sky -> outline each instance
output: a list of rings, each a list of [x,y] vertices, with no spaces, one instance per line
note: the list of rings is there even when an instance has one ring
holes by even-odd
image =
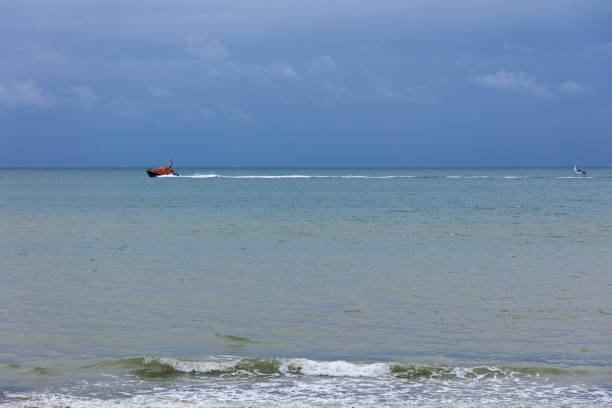
[[[174,159],[175,167],[570,167],[577,161],[585,168],[612,166],[612,3],[608,0],[462,0],[297,1],[293,0],[152,0],[146,1],[24,0],[0,2],[0,167],[157,167]]]

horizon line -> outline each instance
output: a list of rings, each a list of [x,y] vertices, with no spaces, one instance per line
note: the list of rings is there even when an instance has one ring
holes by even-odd
[[[175,166],[176,168],[191,169],[288,169],[317,169],[321,170],[330,169],[389,169],[489,169],[559,169],[572,168],[572,166],[208,166]],[[0,166],[1,170],[22,169],[55,169],[59,170],[64,169],[99,169],[103,170],[116,169],[128,170],[135,169],[142,169],[153,168],[146,166],[5,166]],[[612,166],[589,166],[588,169],[607,169],[612,168]]]

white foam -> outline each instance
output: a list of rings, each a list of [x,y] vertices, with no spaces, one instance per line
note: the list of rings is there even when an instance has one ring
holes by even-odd
[[[403,178],[413,178],[416,176],[404,175],[397,175],[377,176],[355,175],[347,175],[343,176],[339,176],[337,177],[352,179],[350,178],[361,179],[384,179]]]
[[[510,407],[527,406],[534,408],[560,406],[581,408],[612,407],[612,387],[563,382],[559,385],[545,377],[523,374],[504,367],[439,367],[429,376],[418,376],[421,366],[413,366],[418,377],[395,376],[392,370],[403,368],[401,363],[329,361],[318,361],[305,358],[262,360],[226,356],[202,361],[181,360],[165,357],[149,357],[142,360],[145,365],[156,363],[170,365],[176,370],[188,373],[212,373],[267,362],[278,364],[279,375],[268,375],[265,381],[254,381],[242,375],[183,376],[162,381],[134,379],[134,375],[106,377],[102,382],[96,378],[91,383],[85,378],[72,384],[62,385],[54,391],[32,392],[0,392],[0,406],[21,408],[37,406],[57,408],[69,406],[73,408],[124,407],[210,407],[229,408],[246,407],[293,408],[310,406],[334,408],[415,407],[462,408],[482,406]]]
[[[229,370],[234,368],[240,361],[240,359],[236,360],[220,360],[198,361],[181,360],[167,357],[145,357],[143,363],[146,364],[150,364],[154,362],[170,366],[177,371],[188,373],[209,373]]]
[[[301,358],[299,359],[279,359],[279,373],[290,375],[299,374],[311,376],[354,377],[386,377],[392,375],[389,363],[355,363],[344,361],[319,361]],[[199,373],[203,374],[210,373],[227,371],[236,369],[241,363],[250,361],[239,358],[237,359],[194,361],[177,359],[166,357],[145,357],[143,363],[147,365],[156,362],[160,364],[168,365],[177,371],[188,373]]]
[[[483,406],[491,406],[507,408],[527,406],[535,408],[560,406],[581,408],[611,407],[612,399],[609,390],[575,385],[571,386],[505,383],[491,380],[485,384],[463,381],[448,383],[433,382],[418,384],[399,380],[392,383],[378,383],[370,380],[352,379],[341,381],[330,379],[304,382],[296,378],[284,381],[276,380],[255,384],[216,378],[214,382],[207,381],[194,388],[170,384],[160,387],[152,393],[150,389],[137,390],[107,399],[77,396],[68,394],[36,392],[26,393],[5,392],[6,399],[1,402],[3,407],[30,407],[37,406],[55,408],[65,407],[80,408],[121,407],[199,407],[203,408],[216,407],[268,407],[272,408],[289,407],[333,407],[337,408],[404,407],[472,408]]]
[[[467,176],[451,175],[447,175],[446,178],[453,179],[472,179],[487,178],[491,177],[488,175],[481,175]]]
[[[282,372],[288,374],[298,372],[305,375],[318,376],[347,377],[385,377],[391,374],[390,366],[385,363],[352,363],[344,361],[318,361],[306,359],[290,359],[283,360],[279,369]]]
[[[243,176],[224,176],[228,178],[245,179],[294,179],[313,178],[313,176],[307,175],[247,175]]]
[[[299,174],[277,175],[237,175],[207,174],[199,174],[198,173],[191,175],[182,175],[178,177],[183,178],[209,179],[212,178],[235,179],[311,179],[320,178],[324,179],[331,178],[356,179],[382,179],[405,178],[413,178],[416,176],[408,175],[388,175],[380,176],[358,175],[311,175]],[[159,176],[162,177],[177,177],[172,174],[165,176]]]
[[[222,176],[215,174],[195,174],[193,175],[183,175],[179,177],[186,178],[217,178]]]
[[[179,177],[186,178],[201,178],[205,179],[212,178],[242,179],[299,179],[312,178],[316,176],[295,174],[296,175],[232,175],[210,174],[195,174],[193,175],[182,175]]]

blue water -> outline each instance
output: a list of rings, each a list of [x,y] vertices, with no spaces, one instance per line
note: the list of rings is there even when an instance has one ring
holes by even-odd
[[[148,178],[142,169],[5,169],[0,172],[0,369],[0,404],[15,406],[352,406],[612,406],[612,211],[612,169],[592,169],[587,177],[573,177],[569,169],[179,169],[180,177]]]

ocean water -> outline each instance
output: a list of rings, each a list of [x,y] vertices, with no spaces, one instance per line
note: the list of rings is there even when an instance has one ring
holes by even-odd
[[[569,169],[179,169],[181,177],[148,178],[143,169],[2,169],[0,179],[0,406],[21,407],[181,406],[190,407],[483,407],[612,407],[612,169],[592,169],[587,177],[573,177]]]

